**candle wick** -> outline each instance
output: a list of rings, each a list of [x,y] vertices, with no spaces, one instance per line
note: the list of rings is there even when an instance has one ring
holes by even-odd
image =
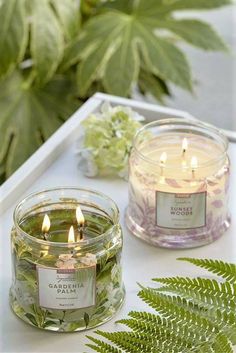
[[[79,229],[80,236],[80,240],[83,240],[83,228],[84,227],[80,226],[80,231]]]
[[[161,173],[161,177],[163,177],[164,171],[164,164],[165,163],[161,162],[161,163],[160,167],[161,171],[160,175]]]
[[[80,223],[79,226],[79,239],[76,240],[79,241],[80,241],[84,239],[84,223]]]
[[[48,239],[48,233],[44,233],[43,236],[44,240],[47,241]]]

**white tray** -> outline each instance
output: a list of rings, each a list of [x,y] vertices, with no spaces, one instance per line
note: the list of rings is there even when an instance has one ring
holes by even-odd
[[[124,240],[123,261],[124,279],[127,292],[125,304],[122,309],[113,320],[101,327],[105,330],[114,330],[123,329],[123,326],[114,324],[116,320],[126,316],[130,310],[141,310],[147,307],[137,298],[138,287],[136,281],[151,286],[151,278],[156,277],[178,275],[201,275],[205,272],[184,263],[176,262],[176,258],[180,256],[221,258],[226,261],[236,262],[236,225],[233,217],[232,226],[223,237],[214,243],[204,247],[190,250],[168,250],[155,248],[133,237],[127,230],[124,223],[124,211],[127,204],[127,182],[117,179],[104,179],[100,178],[90,179],[83,176],[77,168],[77,161],[74,152],[75,141],[78,135],[81,120],[93,112],[98,110],[103,101],[109,101],[113,104],[129,105],[150,120],[166,117],[191,117],[188,113],[102,94],[97,94],[90,99],[20,168],[3,185],[0,189],[1,210],[0,221],[0,326],[0,352],[93,352],[83,345],[88,341],[85,336],[88,333],[58,334],[42,331],[34,328],[17,319],[10,310],[8,303],[8,292],[11,280],[10,241],[9,235],[12,223],[12,213],[17,202],[29,193],[47,188],[59,186],[78,186],[96,189],[105,193],[115,200],[121,210],[121,221],[124,231]],[[230,144],[230,155],[232,163],[232,179],[236,179],[236,145]],[[236,210],[236,189],[232,183],[231,190],[231,209]]]

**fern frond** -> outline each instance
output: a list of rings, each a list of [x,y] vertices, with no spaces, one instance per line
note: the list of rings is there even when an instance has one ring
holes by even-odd
[[[174,352],[178,353],[180,349],[183,351],[192,348],[193,345],[191,337],[184,337],[183,335],[179,335],[170,327],[163,325],[158,325],[151,323],[146,322],[133,319],[122,320],[118,321],[118,323],[124,324],[135,332],[145,335],[147,339],[151,336],[156,337],[156,342],[162,349],[162,351],[166,351],[171,348]]]
[[[94,343],[97,345],[91,344],[85,344],[90,348],[91,348],[97,352],[100,353],[122,353],[122,351],[114,347],[109,344],[102,341],[91,336],[85,336]]]
[[[156,344],[155,339],[150,335],[147,340],[146,337],[141,335],[141,334],[130,332],[123,331],[117,332],[112,332],[112,333],[100,331],[99,330],[95,332],[97,333],[96,334],[100,335],[113,343],[126,352],[131,353],[161,353]]]
[[[218,334],[214,339],[212,343],[206,342],[193,350],[194,353],[233,353],[232,347],[227,337],[223,334]]]
[[[236,265],[232,263],[227,263],[223,261],[219,260],[207,259],[184,258],[178,258],[178,260],[185,261],[186,261],[195,265],[202,268],[206,269],[211,272],[220,276],[228,281],[232,284],[236,284]]]
[[[214,353],[233,353],[233,350],[231,345],[228,339],[225,335],[222,334],[218,334],[216,338],[214,343],[213,343],[212,347],[214,351]]]
[[[218,328],[207,318],[200,315],[197,311],[191,310],[195,307],[193,305],[184,299],[179,297],[174,297],[158,293],[152,289],[148,288],[140,291],[138,295],[142,300],[148,304],[154,309],[162,316],[173,322],[177,322],[181,321],[181,325],[186,325],[190,331],[194,331],[198,330],[201,334],[207,338],[218,332]]]
[[[196,278],[173,277],[171,278],[157,278],[153,280],[160,283],[167,285],[164,287],[158,288],[157,291],[162,291],[175,293],[184,297],[192,300],[198,304],[206,306],[208,308],[221,308],[228,311],[229,310],[236,311],[236,284],[232,284],[232,285],[228,282],[220,283],[214,279]]]
[[[137,312],[133,311],[129,313],[129,315],[132,319],[136,319],[138,321],[142,323],[145,323],[149,328],[149,325],[156,326],[162,326],[162,328],[175,333],[178,337],[182,337],[185,340],[191,340],[193,346],[193,342],[197,345],[201,343],[206,341],[206,336],[202,334],[202,330],[190,330],[188,325],[183,325],[183,322],[180,320],[177,322],[161,317],[157,314],[157,315],[145,312]],[[122,322],[122,320],[118,322]]]
[[[179,353],[189,353],[193,344],[187,343],[183,341],[176,336],[174,340],[173,334],[169,335],[163,335],[157,336],[154,331],[152,335],[148,330],[146,333],[141,331],[127,332],[126,331],[113,333],[98,331],[96,333],[101,335],[115,344],[119,347],[130,353],[160,353],[164,352]]]
[[[92,342],[87,345],[98,353],[140,353],[233,353],[232,344],[236,345],[236,284],[233,280],[234,276],[234,265],[214,260],[187,259],[185,260],[207,269],[225,278],[224,282],[215,279],[175,277],[153,279],[163,285],[161,288],[146,288],[142,286],[138,296],[152,308],[156,310],[156,313],[141,312],[133,311],[128,314],[129,318],[117,322],[126,326],[131,331],[109,332],[96,331],[98,335],[103,337],[107,342],[89,336]]]

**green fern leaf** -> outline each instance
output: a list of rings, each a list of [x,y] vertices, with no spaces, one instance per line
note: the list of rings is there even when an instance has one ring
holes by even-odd
[[[220,334],[216,337],[216,338],[214,343],[213,343],[212,347],[215,353],[233,353],[233,350],[231,345],[228,339],[224,335]]]
[[[188,341],[191,340],[192,344],[192,346],[201,344],[205,342],[206,341],[206,337],[207,336],[203,335],[202,330],[190,330],[188,325],[183,325],[183,322],[181,320],[176,322],[173,321],[154,314],[143,312],[130,312],[129,316],[139,322],[144,323],[149,327],[150,325],[156,327],[161,327],[163,329],[176,334],[178,337]],[[123,320],[119,321],[120,322]]]
[[[180,335],[179,331],[161,324],[157,325],[152,323],[148,323],[144,321],[142,321],[131,319],[122,320],[118,321],[118,323],[124,324],[135,332],[139,333],[146,336],[148,341],[149,336],[156,336],[156,341],[161,348],[162,346],[162,351],[166,351],[170,348],[178,353],[180,349],[183,350],[189,349],[193,347],[192,341],[192,337],[186,336],[182,334]]]
[[[188,299],[194,300],[198,304],[204,305],[208,308],[215,307],[222,307],[222,309],[236,311],[236,284],[231,285],[227,282],[223,283],[220,283],[215,280],[205,279],[199,277],[194,279],[179,277],[172,278],[165,278],[155,279],[153,280],[166,285],[166,287],[162,287],[158,289],[159,291],[172,292],[180,295]]]
[[[227,263],[220,260],[206,259],[183,258],[180,258],[177,260],[186,261],[195,265],[202,268],[206,269],[211,272],[220,276],[225,279],[229,282],[235,285],[236,281],[236,265],[231,263]]]
[[[126,326],[131,331],[110,332],[96,331],[97,334],[109,342],[103,342],[103,340],[89,337],[92,343],[87,345],[95,351],[102,353],[203,353],[233,353],[233,349],[232,345],[236,345],[236,288],[235,283],[216,281],[215,279],[174,277],[169,278],[157,278],[156,281],[164,285],[162,288],[146,288],[142,286],[138,296],[153,309],[155,309],[156,313],[140,312],[134,311],[130,312],[127,319],[120,320],[117,322]],[[187,259],[188,261],[208,269],[214,273],[219,273],[222,277],[232,279],[232,275],[235,265],[213,260]]]
[[[131,332],[126,332],[124,331],[112,333],[100,331],[96,331],[97,334],[100,335],[109,340],[115,344],[120,348],[125,350],[126,352],[135,353],[143,352],[144,353],[159,353],[159,352],[154,339],[150,336],[148,340],[148,342],[142,334],[138,334]]]
[[[142,300],[148,304],[160,314],[164,317],[171,321],[175,323],[181,320],[181,324],[188,327],[189,331],[199,330],[204,338],[211,337],[213,333],[219,332],[219,329],[206,317],[202,316],[198,312],[200,308],[193,305],[184,299],[180,297],[174,297],[157,293],[155,290],[147,288],[143,290],[138,293],[138,295]]]
[[[85,345],[93,349],[97,352],[102,353],[122,353],[122,351],[114,347],[109,344],[102,341],[91,336],[87,336],[88,340],[89,339],[97,345],[87,344]]]

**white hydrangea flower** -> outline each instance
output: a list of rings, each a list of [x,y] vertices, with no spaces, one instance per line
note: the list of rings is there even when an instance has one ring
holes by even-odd
[[[140,122],[145,118],[130,108],[131,107],[119,106],[113,107],[106,101],[101,107],[100,112],[92,114],[83,121],[76,151],[79,161],[79,167],[86,176],[90,177],[94,177],[98,175],[105,176],[117,175],[123,178],[127,179],[128,171],[127,165],[134,135],[141,126]]]
[[[71,254],[60,254],[59,257],[59,259],[63,261],[67,261],[71,259],[73,255]]]
[[[31,305],[35,303],[35,299],[28,293],[25,293],[23,296],[22,301],[23,305],[27,305],[25,306]]]
[[[61,269],[74,269],[77,263],[76,259],[74,259],[72,254],[61,254],[60,256],[59,254],[59,259],[56,263],[56,267],[57,267]]]
[[[89,253],[87,253],[84,258],[83,256],[80,260],[80,262],[86,265],[87,266],[92,266],[97,264],[97,262],[96,255]]]
[[[78,149],[77,148],[76,153],[78,157],[79,166],[83,173],[85,175],[88,177],[95,177],[98,173],[98,169],[94,160],[94,157],[92,151],[88,149],[82,148],[84,149]]]

